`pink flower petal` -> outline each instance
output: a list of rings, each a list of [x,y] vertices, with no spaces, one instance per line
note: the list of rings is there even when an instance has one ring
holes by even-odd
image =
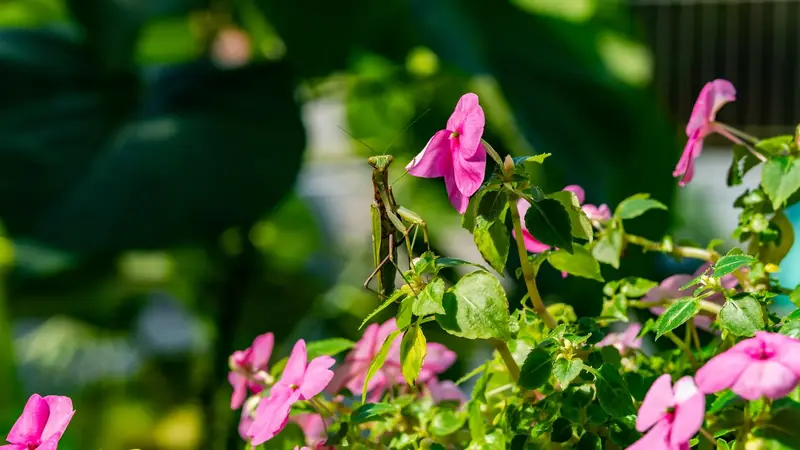
[[[48,404],[39,394],[33,394],[26,403],[22,413],[10,431],[6,441],[12,444],[26,445],[30,443],[37,444],[41,441],[42,433],[46,426],[50,413]]]
[[[419,378],[419,383],[424,383],[432,377],[445,371],[456,361],[456,354],[440,343],[427,343],[427,354],[425,358]]]
[[[233,391],[231,399],[231,409],[235,410],[241,407],[245,400],[248,393],[247,389],[248,381],[243,375],[233,372],[229,372],[228,377],[229,382],[233,388]]]
[[[776,361],[759,361],[753,360],[744,370],[733,385],[731,386],[731,390],[746,400],[756,400],[763,396],[773,399],[777,399],[786,396],[797,386],[798,378],[792,371]]]
[[[268,363],[274,346],[274,335],[271,333],[265,333],[255,338],[252,345],[252,366],[254,370],[261,370],[266,371],[268,367]]]
[[[754,362],[747,354],[735,350],[735,346],[725,352],[714,357],[698,370],[695,376],[695,381],[702,393],[709,394],[714,393],[731,387],[739,378],[747,367]]]
[[[637,441],[625,450],[673,450],[669,444],[668,440],[670,431],[670,426],[666,419],[662,419],[656,423],[650,431]]]
[[[255,419],[247,433],[251,438],[251,446],[257,446],[271,439],[281,431],[285,427],[288,422],[291,405],[297,400],[297,396],[288,389],[277,389],[273,388],[269,397],[261,400],[256,410],[256,415]]]
[[[673,396],[673,392],[671,384],[671,378],[669,374],[664,374],[655,380],[646,395],[638,412],[636,423],[636,429],[641,432],[644,432],[666,416],[667,409],[674,406]]]
[[[676,382],[674,388],[675,405],[674,419],[671,426],[670,441],[673,446],[677,446],[688,442],[697,432],[701,427],[703,423],[705,414],[705,397],[697,388],[691,377],[686,376]]]
[[[302,395],[302,399],[306,400],[311,398],[322,392],[334,376],[334,372],[329,369],[335,364],[335,359],[329,356],[321,356],[312,360],[306,369],[303,381],[299,388]]]
[[[479,189],[483,182],[486,169],[486,158],[487,154],[483,145],[479,142],[476,148],[465,148],[462,140],[456,142],[452,151],[453,157],[453,173],[455,182],[458,189],[464,196],[470,197]]]
[[[463,214],[467,209],[469,201],[469,197],[463,194],[457,187],[454,177],[450,176],[446,176],[444,177],[448,197],[453,207],[457,210],[459,214]]]
[[[469,151],[475,151],[480,143],[485,124],[485,118],[484,113],[479,103],[479,99],[477,95],[473,93],[467,93],[460,98],[453,113],[448,120],[447,125],[448,130],[457,132],[459,134],[457,138],[463,148]]]
[[[321,442],[325,442],[327,438],[325,425],[321,415],[310,413],[305,413],[303,414],[298,414],[291,417],[291,421],[297,424],[301,429],[306,437],[306,443],[312,447]]]
[[[800,340],[795,339],[778,333],[756,332],[756,337],[759,338],[772,348],[775,354],[774,356],[775,360],[793,372],[796,376],[800,377]]]
[[[452,172],[452,165],[451,144],[449,139],[451,132],[447,130],[440,130],[434,134],[423,149],[406,167],[407,172],[415,177],[430,178],[436,178],[446,176]]]
[[[582,210],[587,216],[590,220],[605,221],[611,219],[611,212],[607,204],[603,204],[598,207],[590,204],[582,205]]]
[[[438,404],[443,401],[454,400],[458,401],[462,403],[466,401],[466,396],[458,387],[454,382],[449,380],[441,381],[433,377],[426,385],[434,402]]]
[[[240,421],[238,425],[237,430],[241,438],[246,441],[249,440],[248,431],[253,424],[254,420],[247,411],[243,409],[240,417]]]
[[[715,79],[704,86],[700,93],[694,106],[688,123],[686,129],[687,136],[691,135],[707,126],[709,123],[714,121],[717,113],[726,103],[735,101],[736,97],[736,89],[730,81],[722,79]]]
[[[581,186],[577,185],[569,185],[565,187],[564,186],[563,191],[567,191],[571,192],[575,194],[580,204],[583,204],[585,200],[585,192],[583,188]]]
[[[681,157],[673,173],[673,177],[682,177],[679,183],[680,186],[684,186],[690,182],[693,178],[694,172],[694,160],[699,157],[702,152],[703,144],[703,138],[699,135],[699,131],[690,136],[685,147]]]
[[[281,377],[279,383],[286,386],[291,385],[301,386],[304,374],[306,369],[307,357],[306,345],[304,340],[300,338],[295,345],[291,353]]]
[[[27,445],[19,444],[7,444],[9,445],[4,445],[0,446],[0,450],[26,450],[28,449]]]
[[[48,420],[42,432],[41,440],[46,441],[52,439],[57,443],[65,431],[74,413],[72,401],[69,397],[61,396],[46,396],[44,399],[48,406],[50,411]]]

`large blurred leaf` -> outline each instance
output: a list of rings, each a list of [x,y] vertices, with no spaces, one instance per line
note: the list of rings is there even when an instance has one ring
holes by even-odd
[[[130,98],[137,84],[99,77],[84,49],[50,35],[4,32],[0,55],[0,68],[15,87],[11,100],[0,103],[0,163],[0,211],[14,237],[31,237],[54,247],[87,253],[110,252],[128,248],[159,248],[213,239],[228,227],[252,224],[277,204],[291,188],[300,166],[305,134],[294,99],[291,76],[282,64],[261,64],[223,73],[203,61],[169,70],[143,89],[146,114],[122,123],[123,114],[134,115]]]

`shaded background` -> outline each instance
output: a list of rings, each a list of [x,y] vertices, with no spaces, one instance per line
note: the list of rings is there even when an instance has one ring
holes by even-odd
[[[798,1],[580,0],[292,0],[0,0],[0,196],[2,287],[0,299],[0,430],[8,430],[31,392],[71,395],[78,410],[60,448],[149,449],[240,448],[234,427],[239,413],[228,410],[227,356],[260,333],[272,330],[277,336],[276,361],[297,338],[358,337],[357,326],[378,300],[360,286],[371,270],[368,206],[372,197],[366,156],[386,150],[396,156],[392,178],[398,202],[421,214],[430,225],[438,253],[478,260],[479,256],[447,200],[441,181],[401,177],[402,168],[446,121],[460,94],[478,92],[487,115],[486,138],[503,154],[553,153],[540,180],[551,192],[571,183],[583,185],[589,202],[614,204],[631,194],[644,191],[675,208],[636,219],[630,230],[654,239],[668,231],[697,243],[731,235],[736,215],[726,207],[746,186],[757,183],[757,173],[735,190],[724,187],[730,157],[724,142],[711,140],[699,164],[695,182],[678,193],[671,173],[684,143],[683,127],[702,84],[718,76],[730,79],[739,89],[739,101],[725,108],[720,118],[757,135],[792,131],[800,108]],[[600,311],[600,284],[543,270],[540,283],[546,300],[571,303],[582,316]],[[696,265],[630,252],[620,272],[605,271],[606,279],[628,274],[660,279],[675,272],[692,272]],[[426,334],[458,351],[461,358],[447,375],[455,377],[475,366],[490,351],[477,343],[462,342],[431,329]],[[512,276],[503,279],[515,304],[521,294]],[[341,126],[365,143],[356,142],[336,127]]]

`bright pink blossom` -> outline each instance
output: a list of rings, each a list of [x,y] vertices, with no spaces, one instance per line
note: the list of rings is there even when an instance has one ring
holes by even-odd
[[[655,381],[646,395],[639,410],[636,422],[636,429],[641,432],[647,432],[644,436],[628,448],[628,450],[689,450],[688,442],[696,434],[703,424],[705,412],[705,397],[697,388],[691,377],[684,377],[677,381],[673,388],[670,375],[665,373]]]
[[[34,393],[29,399],[22,413],[10,431],[6,440],[11,444],[0,446],[1,450],[56,450],[59,442],[74,413],[72,402],[69,397],[61,396],[49,396],[43,397]]]
[[[632,349],[636,349],[641,348],[642,340],[636,338],[642,327],[640,323],[633,323],[628,326],[624,332],[616,333],[610,333],[604,337],[601,341],[596,344],[597,347],[614,346],[622,355],[628,352]]]
[[[693,108],[686,130],[688,140],[681,157],[673,173],[673,177],[682,177],[678,185],[684,186],[693,179],[694,171],[694,160],[699,157],[702,151],[703,141],[706,136],[715,132],[719,133],[738,143],[742,141],[729,133],[715,121],[717,112],[727,103],[736,100],[736,90],[731,82],[723,79],[716,79],[706,84],[701,91]]]
[[[312,413],[304,413],[292,416],[290,420],[298,425],[302,430],[306,438],[306,444],[311,448],[317,450],[326,450],[335,448],[324,445],[327,439],[326,427],[321,415]]]
[[[447,192],[451,203],[461,215],[466,211],[470,197],[477,191],[483,182],[486,168],[486,152],[481,140],[485,122],[484,112],[479,104],[478,96],[473,93],[467,93],[461,97],[447,123],[446,129],[436,132],[424,148],[406,167],[408,173],[414,176],[426,178],[435,178],[444,177]]]
[[[336,362],[331,356],[320,356],[307,363],[307,353],[305,341],[301,339],[295,345],[279,381],[274,384],[270,391],[269,397],[261,400],[256,410],[256,418],[247,433],[251,438],[251,445],[256,446],[272,438],[284,428],[288,422],[291,406],[297,401],[310,399],[323,391],[335,374],[329,369]]]
[[[708,271],[711,263],[707,263],[698,268],[695,273],[691,275],[685,274],[674,275],[664,279],[657,287],[651,288],[641,300],[645,302],[657,302],[667,299],[676,299],[684,297],[691,296],[696,288],[696,286],[690,287],[684,290],[679,289],[684,285],[698,276]],[[694,317],[694,323],[702,329],[709,330],[713,320],[708,316],[700,314]],[[731,289],[737,286],[738,282],[734,275],[731,274],[723,276],[720,280],[721,286],[726,289]],[[715,293],[703,300],[722,305],[726,302],[723,294],[719,293]],[[660,315],[666,310],[663,306],[649,308],[653,314]]]
[[[366,374],[369,366],[387,338],[392,332],[397,330],[396,319],[391,319],[381,325],[372,324],[366,329],[362,337],[351,352],[347,355],[343,364],[337,368],[336,375],[329,388],[330,392],[336,392],[344,386],[355,395],[361,395]],[[400,364],[400,349],[401,335],[397,336],[393,342],[384,365],[370,380],[367,386],[367,392],[371,393],[370,401],[377,401],[387,389],[394,385],[405,383]],[[427,346],[427,353],[417,383],[424,384],[433,379],[452,365],[455,361],[457,355],[442,344],[429,342]]]
[[[441,381],[434,377],[435,378],[430,379],[426,385],[431,397],[436,404],[446,401],[458,401],[459,403],[463,403],[467,400],[465,395],[454,382],[449,380]]]
[[[251,346],[242,351],[235,351],[230,358],[230,365],[232,370],[228,375],[229,382],[233,388],[231,400],[231,408],[236,409],[240,408],[248,395],[248,391],[254,394],[260,393],[263,389],[261,384],[255,381],[259,377],[268,370],[268,364],[274,345],[274,336],[271,332],[256,337]]]
[[[697,383],[702,392],[711,394],[728,388],[746,400],[754,400],[764,397],[775,399],[788,395],[797,385],[800,378],[800,341],[782,334],[759,331],[755,333],[755,337],[741,341],[723,353],[716,356],[697,371],[696,377]]]

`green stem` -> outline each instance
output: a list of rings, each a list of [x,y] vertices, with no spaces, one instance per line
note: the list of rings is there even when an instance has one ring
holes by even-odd
[[[661,306],[669,306],[678,299],[662,299],[661,301],[653,302],[637,300],[629,300],[627,304],[629,307],[633,307],[639,309],[648,309]],[[698,305],[699,309],[715,316],[719,314],[722,308],[721,306],[715,303],[700,299],[698,299]]]
[[[649,240],[643,237],[629,234],[625,234],[625,240],[629,243],[641,246],[644,250],[655,251],[670,254],[676,257],[698,259],[713,262],[719,259],[720,256],[715,250],[705,249],[694,247],[676,246],[671,249],[665,248],[661,243]]]
[[[760,139],[756,137],[746,133],[738,129],[725,124],[720,122],[715,122],[715,124],[739,137],[749,141],[754,144],[760,143]]]
[[[518,253],[525,283],[534,309],[548,328],[552,329],[556,327],[557,323],[547,310],[539,293],[536,283],[536,274],[534,269],[528,258],[528,253],[524,243],[521,218],[518,211],[517,204],[519,196],[509,189],[508,194],[508,202],[515,234]]]
[[[510,375],[515,382],[519,380],[520,373],[520,369],[513,357],[506,343],[502,341],[496,339],[492,339],[491,342],[492,344],[501,356],[505,364],[508,369]]]
[[[679,338],[671,331],[666,332],[662,335],[669,339],[680,349],[685,353],[695,368],[699,366],[699,364],[696,358],[689,347]]]

